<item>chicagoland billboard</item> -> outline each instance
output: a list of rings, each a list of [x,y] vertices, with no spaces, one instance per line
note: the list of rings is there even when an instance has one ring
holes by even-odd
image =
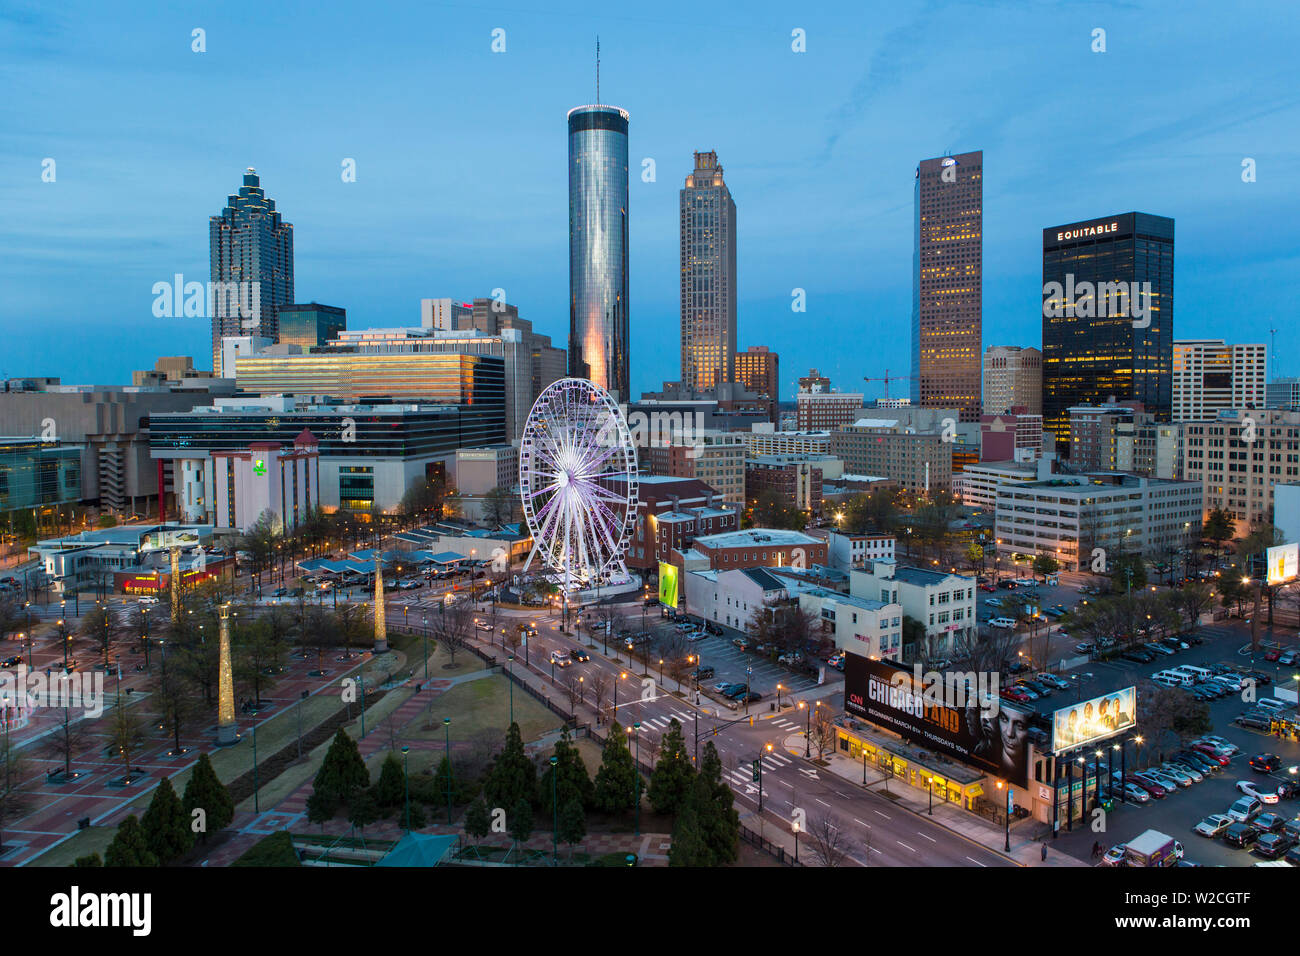
[[[994,697],[983,706],[973,693],[963,707],[934,702],[915,681],[914,673],[891,663],[848,653],[845,662],[845,706],[847,713],[893,731],[913,743],[1020,786],[1027,786],[1030,714]]]

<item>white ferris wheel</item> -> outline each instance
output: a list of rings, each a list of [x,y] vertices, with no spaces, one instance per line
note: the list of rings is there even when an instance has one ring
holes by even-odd
[[[607,390],[584,378],[566,378],[554,382],[539,395],[525,423],[520,450],[519,478],[523,512],[535,543],[524,570],[538,557],[545,568],[554,573],[567,591],[577,587],[596,586],[626,572],[625,557],[638,499],[637,459],[628,424]]]

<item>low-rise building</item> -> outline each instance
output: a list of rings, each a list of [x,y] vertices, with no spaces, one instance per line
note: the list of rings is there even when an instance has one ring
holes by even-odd
[[[925,647],[908,646],[903,648],[902,660],[909,663],[925,658],[932,660],[952,653],[957,639],[973,639],[978,631],[974,578],[966,575],[898,565],[895,560],[882,560],[866,563],[863,568],[850,570],[850,594],[855,597],[901,605],[904,614],[920,622],[925,628]]]
[[[672,563],[682,566],[690,559],[702,560],[707,568],[724,569],[781,566],[809,567],[816,564],[825,564],[827,560],[827,546],[825,542],[801,532],[781,529],[752,528],[697,536],[684,547],[678,547],[673,554]]]
[[[745,462],[745,481],[746,495],[750,506],[766,492],[775,493],[786,507],[818,517],[822,510],[823,463],[839,465],[838,460],[826,456],[825,462],[814,457],[770,455],[751,458]],[[840,468],[832,467],[837,473]]]
[[[834,430],[831,439],[831,453],[843,461],[845,471],[852,474],[872,475],[891,479],[906,491],[918,493],[950,490],[953,467],[954,433],[943,430],[919,431],[900,425],[899,418],[858,418],[854,423]]]
[[[892,560],[895,556],[896,540],[894,535],[883,533],[848,533],[828,529],[824,534],[828,545],[828,555],[831,566],[841,570],[848,570],[862,567],[864,562],[886,559]]]
[[[778,454],[797,454],[824,455],[829,453],[831,434],[829,430],[778,430],[770,423],[754,424],[750,432],[740,434],[749,457]]]
[[[740,509],[725,504],[713,488],[700,480],[642,475],[637,482],[637,513],[634,532],[629,543],[626,559],[629,568],[647,574],[656,570],[659,562],[670,562],[675,551],[690,548],[698,536],[739,529]],[[622,479],[612,478],[606,482],[615,493],[626,493]]]

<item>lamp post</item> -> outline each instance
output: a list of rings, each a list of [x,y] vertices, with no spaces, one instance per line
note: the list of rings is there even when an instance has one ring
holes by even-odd
[[[409,789],[409,747],[405,745],[400,748],[403,756],[404,785],[405,787],[405,829],[409,834],[410,828],[410,812]]]
[[[553,794],[552,802],[553,806],[553,866],[558,866],[558,810],[557,783],[558,773],[557,766],[559,757],[552,755],[549,759],[552,774]]]
[[[812,711],[808,707],[805,701],[800,700],[799,705],[800,709],[805,709],[806,711],[805,754],[806,759],[810,759],[810,730]],[[865,782],[865,763],[864,765],[864,784]]]
[[[513,686],[512,665],[515,658],[510,654],[507,659],[508,680],[510,708],[510,723],[514,724],[513,709]]]
[[[64,660],[64,668],[66,673],[68,666],[68,647],[70,643],[70,636],[67,632],[65,622],[61,617],[57,623],[63,648]]]
[[[451,721],[450,717],[444,717],[445,740],[447,768],[448,769],[447,782],[447,792],[448,824],[450,825],[452,821],[452,766],[450,758],[450,750],[449,729]]]
[[[763,810],[762,762],[763,752],[771,752],[772,748],[772,744],[768,741],[760,750],[757,763],[758,767],[759,809],[760,815]]]
[[[637,720],[629,730],[635,740],[636,749],[634,766],[635,778],[635,835],[639,837],[640,793],[640,775],[639,752],[639,744],[641,723]]]
[[[998,790],[1006,789],[1007,793],[1004,811],[1004,852],[1010,853],[1009,834],[1009,823],[1014,791],[1002,781],[1000,779],[996,784]]]

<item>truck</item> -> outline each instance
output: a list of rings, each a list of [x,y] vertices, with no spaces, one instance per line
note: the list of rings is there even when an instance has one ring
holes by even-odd
[[[1153,829],[1149,829],[1127,843],[1125,858],[1126,865],[1132,867],[1163,867],[1176,866],[1179,859],[1183,858],[1183,846],[1169,835]]]

